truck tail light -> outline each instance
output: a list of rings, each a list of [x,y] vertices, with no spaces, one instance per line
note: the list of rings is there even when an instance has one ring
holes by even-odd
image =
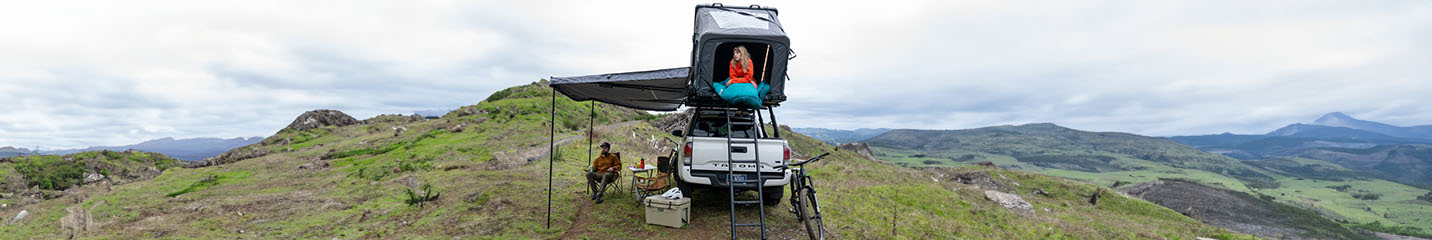
[[[791,150],[788,145],[784,147],[783,159],[788,162],[791,158]]]
[[[684,145],[683,156],[684,157],[688,157],[692,156],[692,143],[689,142]]]

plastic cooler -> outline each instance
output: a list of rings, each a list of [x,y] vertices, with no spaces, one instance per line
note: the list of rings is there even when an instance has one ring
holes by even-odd
[[[681,228],[687,225],[689,221],[690,198],[683,198],[675,200],[666,199],[658,195],[659,196],[651,196],[642,200],[645,207],[646,222],[649,224],[659,225],[676,228]]]

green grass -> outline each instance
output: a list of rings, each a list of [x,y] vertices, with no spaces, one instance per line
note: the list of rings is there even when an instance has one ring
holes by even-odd
[[[682,230],[646,225],[632,195],[612,194],[605,204],[594,205],[584,197],[582,174],[590,159],[589,145],[610,141],[624,157],[623,164],[666,155],[661,138],[676,139],[665,132],[642,122],[618,127],[611,124],[638,119],[655,119],[643,112],[600,104],[596,108],[598,129],[592,142],[583,137],[590,105],[558,97],[557,139],[570,138],[553,162],[552,228],[546,228],[547,149],[550,127],[550,89],[534,84],[514,88],[477,105],[464,107],[437,120],[413,122],[389,121],[300,132],[281,132],[258,146],[272,150],[270,155],[212,167],[170,169],[150,180],[115,186],[113,191],[91,192],[77,205],[93,209],[94,221],[106,224],[86,234],[85,238],[371,238],[622,239],[725,238],[727,205],[715,194],[698,195],[691,226]],[[989,170],[1021,183],[1016,192],[1024,196],[1035,187],[1054,192],[1053,197],[1025,197],[1040,210],[1038,217],[1018,216],[982,198],[982,192],[942,179],[938,170],[912,169],[865,160],[843,150],[810,167],[819,187],[828,229],[844,239],[1046,239],[1124,239],[1216,237],[1245,237],[1203,224],[1142,200],[1113,197],[1097,207],[1081,203],[1078,195],[1105,188],[1050,176],[1002,170]],[[64,208],[76,205],[74,199],[55,199],[29,206],[38,218],[25,224],[0,225],[0,234],[22,238],[66,238],[56,220],[65,215]],[[787,133],[798,156],[811,156],[834,148],[814,139]],[[781,205],[768,211],[771,227],[789,232],[800,225]],[[427,185],[442,195],[413,208],[406,202],[412,184]],[[490,170],[494,160],[515,160],[522,164],[510,169]],[[460,123],[469,124],[460,132],[437,130]],[[743,209],[737,214],[747,219],[755,218],[755,209]],[[297,168],[308,163],[327,163],[327,168]],[[395,137],[394,125],[409,129]],[[886,216],[898,209],[898,222]],[[322,159],[333,152],[337,158]]]
[[[1253,168],[1258,173],[1273,177],[1272,184],[1261,183],[1268,187],[1259,188],[1249,185],[1245,180],[1221,172],[1175,167],[1163,163],[1115,155],[1114,165],[1136,170],[1097,172],[1080,171],[1046,167],[1020,161],[1011,156],[964,150],[950,150],[932,154],[926,152],[899,148],[872,146],[872,150],[876,156],[902,166],[915,167],[934,167],[965,166],[978,162],[992,162],[1002,167],[1078,180],[1107,187],[1117,182],[1141,183],[1163,178],[1180,179],[1256,195],[1260,194],[1274,197],[1276,201],[1314,211],[1330,219],[1346,223],[1353,227],[1366,227],[1368,223],[1379,222],[1381,226],[1394,227],[1411,227],[1417,229],[1401,229],[1400,231],[1420,230],[1427,234],[1432,232],[1432,202],[1420,201],[1415,197],[1426,194],[1428,190],[1402,184],[1360,176],[1343,167],[1325,161],[1301,158],[1258,160],[1254,164],[1276,168],[1279,173],[1272,170]],[[1352,194],[1380,194],[1381,198],[1374,200],[1356,199]],[[1353,185],[1353,191],[1339,192],[1327,186]],[[924,161],[936,161],[934,165]],[[1301,175],[1289,176],[1282,173]]]

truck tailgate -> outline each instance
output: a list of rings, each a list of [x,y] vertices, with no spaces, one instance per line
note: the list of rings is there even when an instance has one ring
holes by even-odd
[[[737,162],[735,170],[741,172],[756,172],[755,163],[738,163],[742,161],[756,161],[758,153],[762,172],[781,172],[773,168],[785,163],[784,158],[785,139],[758,139],[759,147],[752,143],[750,139],[732,139],[733,143],[728,147],[726,138],[705,137],[692,137],[692,169],[699,170],[712,170],[727,171],[728,158]]]

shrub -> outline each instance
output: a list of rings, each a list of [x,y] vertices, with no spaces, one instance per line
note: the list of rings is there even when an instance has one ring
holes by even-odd
[[[1343,185],[1339,186],[1327,186],[1327,188],[1334,189],[1340,192],[1345,192],[1350,189],[1351,189],[1352,186],[1348,185]]]
[[[1110,187],[1113,188],[1118,188],[1118,187],[1130,184],[1132,183],[1128,181],[1117,181]]]
[[[1354,193],[1351,195],[1355,198],[1365,200],[1375,200],[1380,199],[1381,195],[1382,194],[1370,193]]]
[[[23,175],[27,182],[28,186],[36,186],[42,189],[53,190],[63,190],[78,184],[82,179],[85,172],[85,167],[79,161],[62,159],[56,156],[25,157],[23,161],[18,161],[14,168],[17,172]]]
[[[404,202],[410,206],[416,205],[420,208],[424,207],[425,202],[433,201],[437,199],[441,194],[431,190],[431,185],[427,184],[423,184],[421,188],[423,193],[421,194],[416,193],[411,189],[406,189],[406,193],[409,198]]]

